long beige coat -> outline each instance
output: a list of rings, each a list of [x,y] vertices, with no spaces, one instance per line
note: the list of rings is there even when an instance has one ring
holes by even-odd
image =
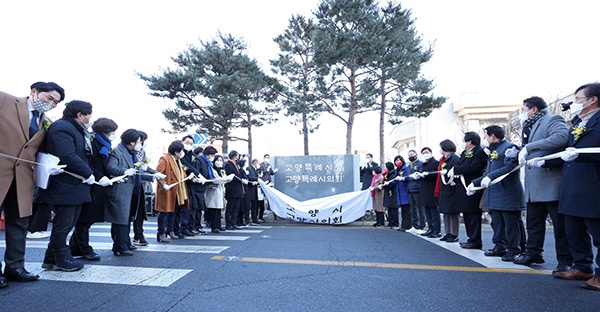
[[[385,209],[383,205],[383,199],[384,191],[380,190],[376,187],[372,192],[373,198],[373,210],[376,212],[385,212]],[[384,179],[383,175],[380,175],[375,182],[375,187],[384,183]]]
[[[42,126],[45,115],[40,115],[40,130],[29,140],[29,111],[27,103],[27,98],[18,98],[0,91],[0,153],[32,161],[36,161],[36,156],[39,149],[44,140],[46,133]],[[33,174],[34,165],[23,161],[19,161],[0,156],[0,202],[3,202],[14,179],[16,179],[16,185],[18,200],[19,217],[26,217],[32,215],[32,204],[35,184]]]
[[[184,189],[187,195],[187,189],[185,183],[181,183],[173,187],[167,191],[162,188],[162,181],[158,181],[157,184],[156,198],[155,207],[156,211],[163,212],[175,212],[175,207],[177,190],[180,186]],[[172,155],[168,154],[160,157],[156,170],[156,171],[164,174],[167,176],[164,183],[168,185],[178,182],[177,173],[178,168]],[[182,207],[189,208],[189,195],[187,199]],[[187,176],[184,170],[184,178]]]

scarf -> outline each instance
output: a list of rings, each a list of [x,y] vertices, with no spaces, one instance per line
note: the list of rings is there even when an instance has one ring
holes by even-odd
[[[95,138],[102,146],[99,151],[99,154],[107,158],[109,157],[109,153],[112,146],[111,142],[110,141],[103,133],[99,133],[93,132],[93,134]]]
[[[207,162],[208,166],[208,179],[210,179],[211,180],[215,178],[214,171],[213,173],[212,165],[211,161],[207,158],[205,154],[201,154],[201,158],[202,158]]]
[[[138,173],[133,175],[134,183],[133,196],[137,196],[140,194],[141,184],[141,177]],[[135,150],[131,150],[125,146],[121,142],[120,144],[127,150],[131,156],[134,164],[138,162],[137,151]]]
[[[542,117],[546,114],[548,113],[548,109],[544,108],[524,121],[522,125],[523,130],[522,135],[522,144],[523,146],[528,143],[529,136],[533,125]]]
[[[372,177],[371,187],[375,187],[377,183],[376,184],[377,180],[383,175],[380,173],[379,174],[375,174],[373,178]],[[371,196],[374,197],[375,195],[375,190],[372,190],[371,192]]]
[[[440,191],[441,177],[441,173],[438,173],[434,192],[434,196],[437,197],[439,196]],[[442,156],[440,159],[437,170],[440,171],[442,170],[442,166],[445,162],[447,160],[446,156]]]
[[[169,159],[173,159],[173,163],[171,165],[175,169],[177,176],[177,182],[183,181],[185,174],[182,169],[183,165],[181,163],[180,159],[178,156],[177,159],[174,155],[170,155],[173,156]],[[187,200],[187,196],[185,187],[180,187],[179,183],[178,185],[176,185],[177,189],[176,194],[178,206],[179,205],[181,206],[184,205],[186,200]]]

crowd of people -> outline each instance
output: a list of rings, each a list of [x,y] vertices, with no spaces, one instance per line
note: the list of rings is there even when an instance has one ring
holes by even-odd
[[[53,122],[44,115],[65,98],[65,90],[54,82],[38,82],[31,85],[30,96],[18,98],[0,91],[0,107],[3,113],[0,119],[0,128],[7,139],[0,144],[0,200],[5,217],[6,243],[5,258],[6,268],[0,268],[0,288],[6,287],[9,281],[26,282],[38,280],[39,276],[26,271],[24,264],[26,238],[43,238],[48,225],[50,218],[53,224],[41,268],[70,272],[82,269],[85,261],[99,261],[101,257],[90,244],[90,227],[97,222],[111,223],[112,250],[115,256],[132,256],[137,247],[150,244],[144,235],[143,224],[147,217],[147,197],[156,194],[154,210],[158,213],[157,242],[162,243],[191,236],[206,234],[202,222],[214,233],[256,225],[264,222],[264,198],[259,190],[258,178],[269,184],[275,171],[269,163],[269,155],[265,155],[263,163],[254,158],[246,169],[246,158],[235,151],[230,151],[227,162],[213,146],[195,147],[193,137],[188,135],[169,144],[166,155],[159,158],[156,168],[151,168],[144,147],[148,136],[143,130],[127,129],[117,138],[118,123],[108,118],[92,119],[92,103],[76,100],[67,102],[61,118]],[[57,163],[41,162],[39,155],[51,155],[57,159]],[[225,229],[220,222],[223,208],[227,219]],[[46,167],[43,174],[38,173],[36,167]],[[133,242],[129,236],[133,224]],[[72,232],[67,245],[67,236]]]
[[[519,118],[522,124],[521,145],[517,146],[506,139],[504,129],[497,124],[484,128],[483,141],[477,132],[466,132],[461,143],[462,151],[458,156],[456,143],[444,139],[439,145],[441,157],[438,161],[432,155],[432,149],[426,146],[420,150],[422,160],[418,159],[416,150],[409,150],[407,163],[401,155],[380,166],[374,162],[372,154],[366,154],[366,165],[361,168],[363,190],[369,189],[373,198],[373,210],[377,216],[373,227],[384,227],[387,216],[387,227],[401,231],[414,231],[418,234],[450,243],[458,242],[464,249],[482,249],[482,212],[487,211],[491,216],[492,238],[493,248],[483,252],[485,256],[498,257],[503,261],[529,266],[544,263],[543,252],[547,217],[551,218],[555,243],[557,265],[551,274],[556,278],[570,280],[584,280],[583,288],[600,290],[600,198],[597,193],[600,182],[600,151],[591,149],[600,147],[600,83],[590,83],[577,88],[570,109],[574,117],[569,128],[564,118],[550,113],[544,100],[538,96],[524,99]],[[459,218],[462,213],[467,239],[459,243]],[[442,236],[440,212],[443,216],[444,234]],[[593,246],[597,248],[594,266]],[[526,224],[521,218],[526,209]],[[521,183],[521,171],[525,173]]]

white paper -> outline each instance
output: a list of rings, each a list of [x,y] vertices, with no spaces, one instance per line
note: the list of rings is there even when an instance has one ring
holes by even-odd
[[[39,164],[35,166],[34,173],[34,180],[37,186],[43,189],[46,189],[49,181],[50,175],[50,169],[59,167],[58,164],[61,160],[59,158],[53,155],[46,153],[39,152],[37,155],[36,162]]]

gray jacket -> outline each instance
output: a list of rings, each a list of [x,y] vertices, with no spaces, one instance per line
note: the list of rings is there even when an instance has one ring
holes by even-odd
[[[530,133],[528,142],[525,146],[528,152],[527,159],[544,156],[564,150],[568,142],[569,132],[565,120],[560,116],[548,113],[543,116],[533,125]],[[532,167],[527,165],[525,168],[524,189],[526,202],[543,202],[558,201],[559,199],[562,176],[562,166],[556,167],[544,168]]]

